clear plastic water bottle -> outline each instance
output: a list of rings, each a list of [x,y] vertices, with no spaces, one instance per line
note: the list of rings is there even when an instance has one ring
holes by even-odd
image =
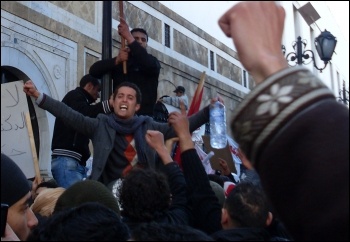
[[[227,144],[226,127],[226,117],[225,106],[220,102],[218,101],[213,104],[210,105],[210,143],[212,147],[216,149],[220,149],[225,148]]]

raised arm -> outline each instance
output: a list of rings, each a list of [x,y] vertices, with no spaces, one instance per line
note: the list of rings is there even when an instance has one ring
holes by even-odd
[[[165,165],[170,163],[173,162],[172,158],[170,155],[170,153],[166,146],[164,142],[164,137],[162,133],[158,131],[154,130],[147,130],[146,135],[146,141],[151,148],[155,149],[163,163]]]
[[[195,222],[191,225],[210,234],[222,229],[220,221],[221,221],[221,208],[218,199],[212,189],[203,165],[194,146],[189,128],[189,120],[188,120],[183,102],[180,102],[181,113],[177,112],[172,112],[169,116],[168,122],[174,129],[179,139],[181,154],[182,165],[184,174],[187,184],[190,203],[194,205],[192,208]]]
[[[260,2],[240,2],[227,11],[219,20],[219,24],[225,34],[232,38],[242,64],[249,72],[258,85],[247,95],[234,111],[231,123],[232,134],[239,145],[260,176],[261,182],[274,208],[290,233],[295,240],[349,240],[349,109],[337,102],[331,90],[316,76],[308,68],[300,66],[289,68],[281,50],[282,37],[285,13],[282,7],[274,2],[258,1]],[[324,179],[331,176],[332,180]],[[259,35],[259,41],[255,40]]]
[[[229,9],[219,20],[219,25],[227,37],[232,37],[235,46],[237,50],[240,61],[247,70],[252,76],[254,80],[257,84],[261,82],[274,73],[280,70],[288,67],[286,59],[285,59],[281,50],[282,37],[284,25],[285,12],[284,9],[273,1],[262,1],[260,2],[255,2],[252,4],[248,2],[242,2]],[[259,41],[255,40],[259,35]]]

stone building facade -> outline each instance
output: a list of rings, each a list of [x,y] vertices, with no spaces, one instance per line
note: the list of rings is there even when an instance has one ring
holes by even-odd
[[[1,1],[1,62],[2,84],[18,80],[32,79],[39,90],[60,101],[66,93],[76,87],[81,77],[86,74],[93,63],[102,57],[102,25],[103,1]],[[157,1],[123,1],[125,18],[130,28],[141,27],[147,30],[149,36],[148,51],[159,59],[161,66],[161,71],[159,79],[158,96],[173,95],[174,88],[178,85],[184,86],[190,102],[197,87],[200,77],[205,70],[206,74],[201,108],[209,104],[211,97],[219,95],[225,100],[228,121],[232,119],[231,113],[253,86],[253,83],[238,60],[235,52],[219,41]],[[50,114],[33,105],[33,100],[28,99],[28,104],[31,116],[40,169],[44,175],[50,173],[50,150],[54,121],[54,117]],[[119,18],[118,1],[112,1],[112,56],[116,56],[120,47],[120,38],[116,30]]]

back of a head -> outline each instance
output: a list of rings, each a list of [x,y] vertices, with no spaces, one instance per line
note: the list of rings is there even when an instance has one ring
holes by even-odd
[[[209,236],[201,231],[186,225],[180,224],[176,224],[158,223],[153,222],[149,223],[144,223],[140,225],[132,231],[131,239],[135,241],[214,241],[214,239]]]
[[[224,181],[225,180],[221,179],[220,175],[214,174],[209,174],[207,175],[209,180],[217,183],[222,187],[224,186]]]
[[[114,211],[119,215],[120,213],[118,202],[116,198],[108,188],[103,184],[97,181],[93,180],[86,180],[80,181],[75,183],[68,188],[63,193],[58,199],[54,211],[54,213],[61,211],[68,208],[72,208],[87,202],[98,202],[108,207]]]
[[[1,203],[9,204],[9,208],[10,207],[21,199],[28,194],[31,189],[28,181],[24,174],[17,164],[9,157],[1,152]]]
[[[126,224],[124,224],[118,214],[104,205],[97,202],[88,202],[76,207],[65,210],[54,214],[32,231],[31,235],[28,237],[27,241],[127,241],[130,237],[129,230]]]
[[[83,76],[80,81],[79,86],[82,88],[84,88],[87,84],[91,82],[93,86],[101,85],[100,80],[96,78],[89,74],[87,74]]]
[[[37,189],[42,187],[49,188],[55,188],[59,187],[57,183],[54,179],[50,179],[50,180],[42,182],[38,184]]]
[[[229,193],[225,201],[224,206],[227,210],[230,217],[238,227],[250,227],[263,228],[266,226],[266,222],[268,215],[269,210],[269,206],[268,201],[263,190],[259,186],[255,186],[253,183],[247,182],[242,182],[237,184],[233,190]]]
[[[134,168],[127,175],[123,181],[120,190],[120,202],[122,209],[122,216],[140,222],[149,222],[156,218],[156,216],[168,210],[170,205],[170,190],[167,178],[164,174],[152,169]]]
[[[211,180],[209,180],[211,187],[215,194],[218,199],[219,203],[221,206],[222,208],[225,201],[225,199],[224,188],[216,182]]]
[[[174,91],[175,93],[179,93],[177,92],[184,94],[185,92],[185,88],[182,86],[177,86],[175,90]]]
[[[35,199],[32,205],[31,206],[33,212],[37,214],[39,214],[44,217],[48,217],[51,216],[54,211],[55,206],[58,199],[61,195],[66,189],[61,187],[57,187],[59,188],[48,188],[40,192],[38,196]]]

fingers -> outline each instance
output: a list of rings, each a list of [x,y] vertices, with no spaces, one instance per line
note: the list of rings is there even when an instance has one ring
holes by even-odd
[[[25,87],[29,89],[30,88],[36,89],[36,88],[32,80],[29,80],[25,82],[24,85]]]
[[[217,159],[221,162],[219,163],[226,163],[226,160],[222,159],[223,158],[219,158]]]
[[[221,29],[225,35],[229,38],[231,38],[230,25],[226,15],[228,14],[223,15],[218,21],[218,24]]]
[[[225,35],[232,38],[241,62],[244,67],[251,75],[256,83],[259,83],[272,74],[288,66],[286,61],[281,51],[281,46],[285,15],[283,7],[279,6],[273,1],[244,1],[236,4],[223,15],[219,20],[219,25]],[[256,42],[256,36],[260,36],[260,41]],[[256,56],[263,57],[265,58],[256,58]]]
[[[146,132],[146,136],[150,138],[154,138],[157,137],[155,138],[160,137],[158,138],[163,137],[163,135],[160,131],[156,130],[147,130]]]
[[[126,23],[125,18],[121,17],[120,18],[120,23]]]
[[[33,184],[34,183],[39,184],[43,182],[43,178],[40,179],[39,176],[35,176]]]
[[[220,97],[222,96],[217,95],[217,96],[212,98],[211,100],[211,104],[215,103],[217,101],[222,102],[220,103],[224,104],[224,100]]]
[[[182,115],[186,115],[186,108],[183,100],[181,98],[179,99],[180,105],[180,110]]]
[[[220,166],[224,169],[227,169],[228,168],[226,160],[224,160],[220,158],[218,158]]]

